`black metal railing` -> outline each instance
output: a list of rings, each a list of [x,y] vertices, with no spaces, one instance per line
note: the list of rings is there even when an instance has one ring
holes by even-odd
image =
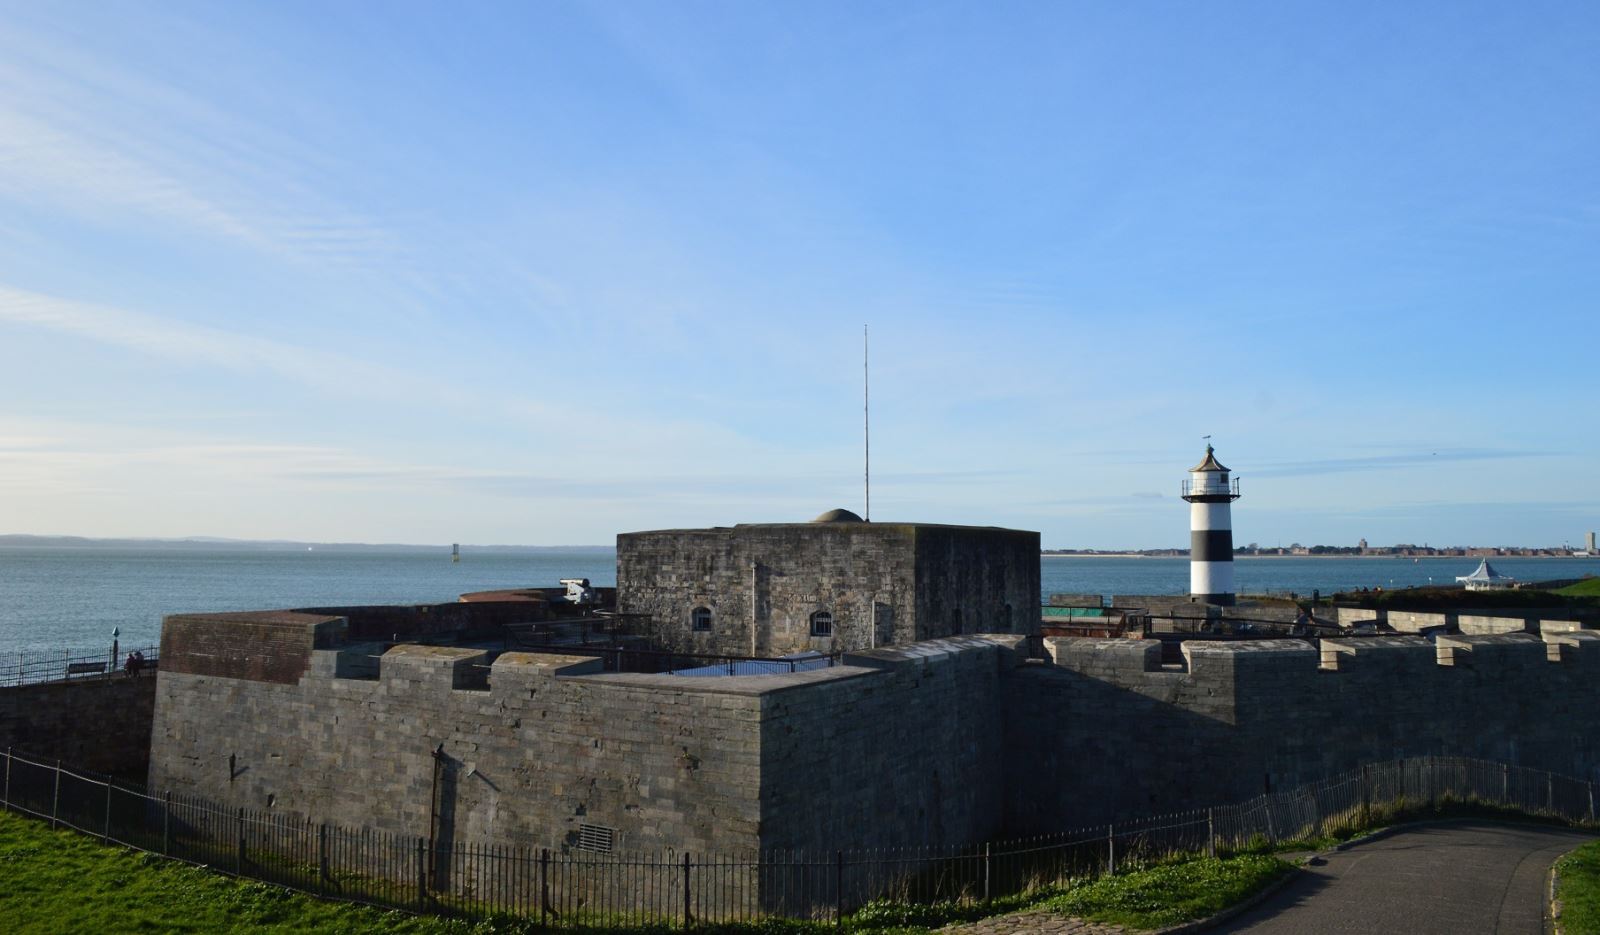
[[[158,650],[155,646],[121,647],[114,643],[102,650],[64,650],[56,652],[25,652],[0,655],[0,688],[52,682],[72,681],[153,672],[158,664]],[[128,659],[137,652],[141,660],[130,667]]]
[[[1371,824],[1384,816],[1450,801],[1486,805],[1589,825],[1595,824],[1595,783],[1508,764],[1456,757],[1418,757],[1373,764],[1299,787],[1213,808],[1143,817],[1046,835],[953,847],[915,847],[721,855],[681,853],[627,854],[455,842],[312,822],[293,814],[219,806],[196,797],[162,793],[7,750],[0,807],[129,847],[322,896],[380,906],[477,918],[509,913],[558,927],[599,929],[644,923],[680,925],[774,917],[839,918],[874,900],[979,902],[1176,853],[1211,853],[1312,839]]]
[[[1241,497],[1239,478],[1234,478],[1230,483],[1219,485],[1204,484],[1196,485],[1190,480],[1182,480],[1180,498],[1185,499],[1205,497],[1219,497],[1231,501]]]

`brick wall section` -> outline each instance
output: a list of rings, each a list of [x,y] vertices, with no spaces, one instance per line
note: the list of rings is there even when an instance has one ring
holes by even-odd
[[[170,615],[163,619],[160,660],[162,672],[229,677],[287,684],[297,683],[308,667],[314,648],[333,645],[340,637],[346,624],[342,617],[286,611]]]
[[[663,647],[686,652],[764,656],[806,651],[851,651],[967,633],[1031,631],[1036,628],[1039,596],[1038,533],[993,528],[876,523],[752,524],[723,528],[626,533],[618,536],[618,611],[651,616],[653,638]],[[813,637],[810,616],[820,609],[833,613],[833,636]],[[693,631],[690,614],[699,606],[714,612],[711,631]]]
[[[47,759],[58,759],[73,767],[142,781],[148,768],[151,730],[157,680],[154,672],[132,677],[117,675],[101,678],[0,688],[0,746]]]
[[[298,613],[343,617],[347,622],[347,637],[353,640],[415,640],[445,634],[461,634],[472,637],[497,635],[505,624],[536,622],[550,617],[548,606],[539,602],[514,600],[500,601],[481,599],[436,604],[351,606],[298,609]]]

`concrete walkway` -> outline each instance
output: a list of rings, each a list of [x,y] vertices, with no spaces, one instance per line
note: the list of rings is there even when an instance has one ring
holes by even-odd
[[[1547,874],[1555,859],[1593,836],[1551,826],[1475,823],[1445,823],[1402,830],[1329,855],[1301,871],[1300,876],[1253,910],[1211,931],[1219,933],[1249,933],[1253,935],[1321,935],[1325,933],[1397,932],[1406,935],[1540,935],[1544,930]]]

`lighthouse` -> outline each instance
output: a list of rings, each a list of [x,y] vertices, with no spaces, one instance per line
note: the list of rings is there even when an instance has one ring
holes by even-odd
[[[1204,459],[1189,471],[1190,478],[1183,483],[1182,498],[1190,503],[1191,535],[1190,593],[1195,600],[1222,605],[1232,605],[1235,601],[1233,577],[1233,547],[1231,529],[1231,503],[1240,497],[1238,479],[1230,481],[1229,470],[1216,459],[1212,446],[1208,443]]]

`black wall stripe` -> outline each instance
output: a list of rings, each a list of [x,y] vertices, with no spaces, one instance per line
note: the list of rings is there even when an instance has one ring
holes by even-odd
[[[1191,530],[1191,561],[1233,561],[1233,550],[1231,529],[1222,530]]]

